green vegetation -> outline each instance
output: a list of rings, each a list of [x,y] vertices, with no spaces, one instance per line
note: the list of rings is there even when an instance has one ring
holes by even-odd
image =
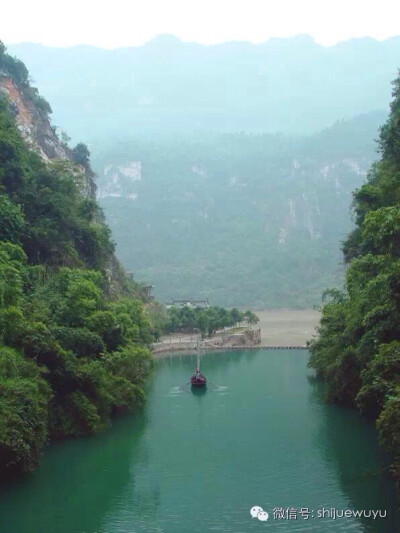
[[[153,338],[151,325],[143,303],[143,296],[139,285],[127,280],[113,255],[114,246],[98,205],[92,198],[81,194],[83,180],[89,178],[67,160],[44,164],[37,154],[27,149],[15,126],[12,113],[5,98],[0,98],[0,477],[31,470],[38,464],[41,452],[48,438],[73,437],[92,434],[106,427],[113,412],[144,403],[143,383],[152,365],[151,355],[147,347]],[[20,63],[6,55],[4,47],[0,47],[0,66],[9,72],[18,86],[28,82]],[[90,171],[89,155],[81,144],[75,155],[85,158],[85,167]]]
[[[86,138],[93,154],[93,166],[99,177],[100,203],[104,207],[122,263],[139,279],[152,281],[157,299],[208,297],[215,305],[260,308],[294,307],[307,308],[319,303],[323,287],[342,286],[344,265],[337,245],[353,227],[348,207],[352,190],[361,186],[370,165],[376,157],[374,141],[378,126],[384,122],[390,97],[389,81],[395,76],[400,48],[400,38],[380,42],[369,39],[352,40],[330,47],[319,46],[308,36],[273,40],[257,45],[236,42],[209,46],[183,42],[171,36],[159,36],[143,46],[110,51],[92,47],[54,48],[26,43],[12,46],[12,50],[25,60],[57,111],[57,123],[76,140]],[[130,162],[142,162],[142,180],[133,176]],[[106,191],[116,179],[121,187]],[[291,135],[313,135],[292,139]],[[369,66],[374,56],[374,70]]]
[[[72,151],[75,162],[85,167],[89,164],[90,158],[90,153],[87,147],[84,143],[78,143]]]
[[[96,145],[93,163],[99,177],[97,181],[100,199],[117,244],[118,254],[126,268],[135,272],[136,279],[151,280],[158,300],[183,299],[195,294],[200,298],[208,297],[214,304],[228,307],[279,308],[285,307],[306,308],[318,304],[323,287],[342,284],[343,269],[338,244],[352,228],[349,206],[352,190],[361,185],[376,154],[374,139],[379,126],[386,118],[386,114],[372,113],[352,120],[339,122],[332,127],[309,138],[291,138],[278,135],[210,134],[189,136],[185,138],[120,140]],[[131,162],[141,162],[141,179],[132,176]]]
[[[228,327],[232,327],[244,322],[251,325],[257,324],[259,320],[257,316],[250,310],[242,312],[235,308],[229,310],[219,307],[202,308],[198,307],[193,308],[186,306],[179,308],[173,306],[168,309],[165,330],[170,333],[173,332],[189,332],[200,331],[204,337],[206,335],[211,336],[218,330]]]
[[[5,75],[10,76],[13,80],[20,88],[25,97],[33,103],[37,109],[45,113],[53,113],[50,105],[45,98],[40,95],[37,88],[31,86],[29,82],[29,73],[24,63],[20,60],[8,54],[3,43],[0,40],[0,75]]]
[[[349,236],[343,246],[347,266],[345,287],[343,291],[333,290],[325,293],[329,300],[323,307],[319,336],[310,343],[311,357],[309,363],[327,383],[327,395],[330,400],[356,406],[366,415],[375,419],[381,442],[391,450],[395,457],[394,472],[400,481],[400,128],[400,77],[394,82],[393,99],[389,119],[381,129],[379,144],[382,159],[371,168],[367,183],[354,192],[354,208],[356,220],[356,228]]]

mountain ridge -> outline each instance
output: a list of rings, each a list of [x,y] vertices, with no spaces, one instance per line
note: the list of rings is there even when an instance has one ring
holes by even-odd
[[[154,36],[145,41],[141,44],[120,46],[109,48],[85,43],[63,46],[54,46],[33,41],[25,41],[9,43],[7,45],[8,50],[13,52],[16,48],[27,46],[34,46],[53,49],[63,49],[82,48],[95,49],[113,52],[120,50],[127,50],[140,48],[150,44],[158,43],[163,44],[167,43],[176,44],[190,44],[202,47],[215,47],[233,44],[254,46],[255,47],[284,42],[303,42],[315,45],[320,48],[329,49],[340,47],[355,43],[385,43],[390,44],[400,39],[400,35],[396,35],[381,39],[369,36],[355,37],[341,40],[336,43],[329,45],[319,44],[312,35],[305,33],[301,33],[286,37],[270,37],[263,41],[256,42],[245,40],[235,39],[214,43],[204,43],[182,39],[175,35],[170,33],[162,33]]]
[[[241,131],[261,133],[279,131],[292,134],[310,134],[330,125],[339,118],[348,118],[378,108],[388,108],[390,97],[390,83],[397,73],[400,41],[398,36],[382,41],[371,39],[354,39],[329,47],[321,46],[307,36],[274,39],[258,44],[234,42],[206,46],[163,36],[138,47],[126,47],[111,50],[88,46],[57,48],[29,44],[11,45],[9,50],[20,55],[28,65],[34,77],[53,103],[55,122],[63,129],[67,129],[74,139],[93,140],[94,136],[122,135],[128,137],[132,134],[208,130],[223,132]],[[371,61],[376,68],[371,70]]]

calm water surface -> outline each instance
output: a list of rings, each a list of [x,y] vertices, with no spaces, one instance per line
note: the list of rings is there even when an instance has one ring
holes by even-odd
[[[351,410],[324,404],[320,386],[311,381],[306,367],[308,352],[279,350],[219,353],[203,356],[203,370],[212,382],[203,394],[177,388],[186,382],[194,367],[194,357],[188,356],[165,359],[159,362],[149,384],[147,407],[141,414],[126,416],[114,422],[110,430],[98,437],[60,443],[49,447],[40,468],[35,473],[0,490],[0,533],[132,533],[163,532],[170,533],[225,532],[242,533],[263,531],[366,532],[397,533],[400,529],[396,508],[396,495],[393,483],[380,473],[385,460],[378,446],[374,429]],[[317,518],[317,511],[323,509],[387,510],[387,520],[351,518]],[[306,520],[297,512],[297,518],[274,520],[273,509],[287,507],[308,509],[316,515]],[[249,509],[258,504],[271,514],[267,523],[251,518]]]

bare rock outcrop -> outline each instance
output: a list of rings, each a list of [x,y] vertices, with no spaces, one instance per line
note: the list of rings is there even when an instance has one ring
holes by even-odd
[[[31,98],[26,94],[27,88],[21,88],[14,82],[13,78],[4,71],[0,71],[0,94],[3,93],[7,98],[14,114],[17,127],[28,146],[39,154],[42,159],[47,162],[54,160],[67,160],[73,162],[77,173],[81,173],[84,179],[82,181],[82,194],[94,198],[96,194],[96,186],[93,179],[93,173],[81,165],[75,163],[72,150],[60,140],[56,133],[55,129],[51,124],[47,111],[37,104],[33,98]],[[32,88],[28,87],[32,94],[36,94]],[[38,96],[38,101],[44,101]]]

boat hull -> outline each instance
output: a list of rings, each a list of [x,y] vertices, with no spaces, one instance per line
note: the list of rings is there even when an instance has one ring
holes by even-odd
[[[194,387],[205,387],[207,383],[207,381],[205,377],[203,376],[199,379],[196,378],[196,376],[192,376],[190,380],[191,385]]]

